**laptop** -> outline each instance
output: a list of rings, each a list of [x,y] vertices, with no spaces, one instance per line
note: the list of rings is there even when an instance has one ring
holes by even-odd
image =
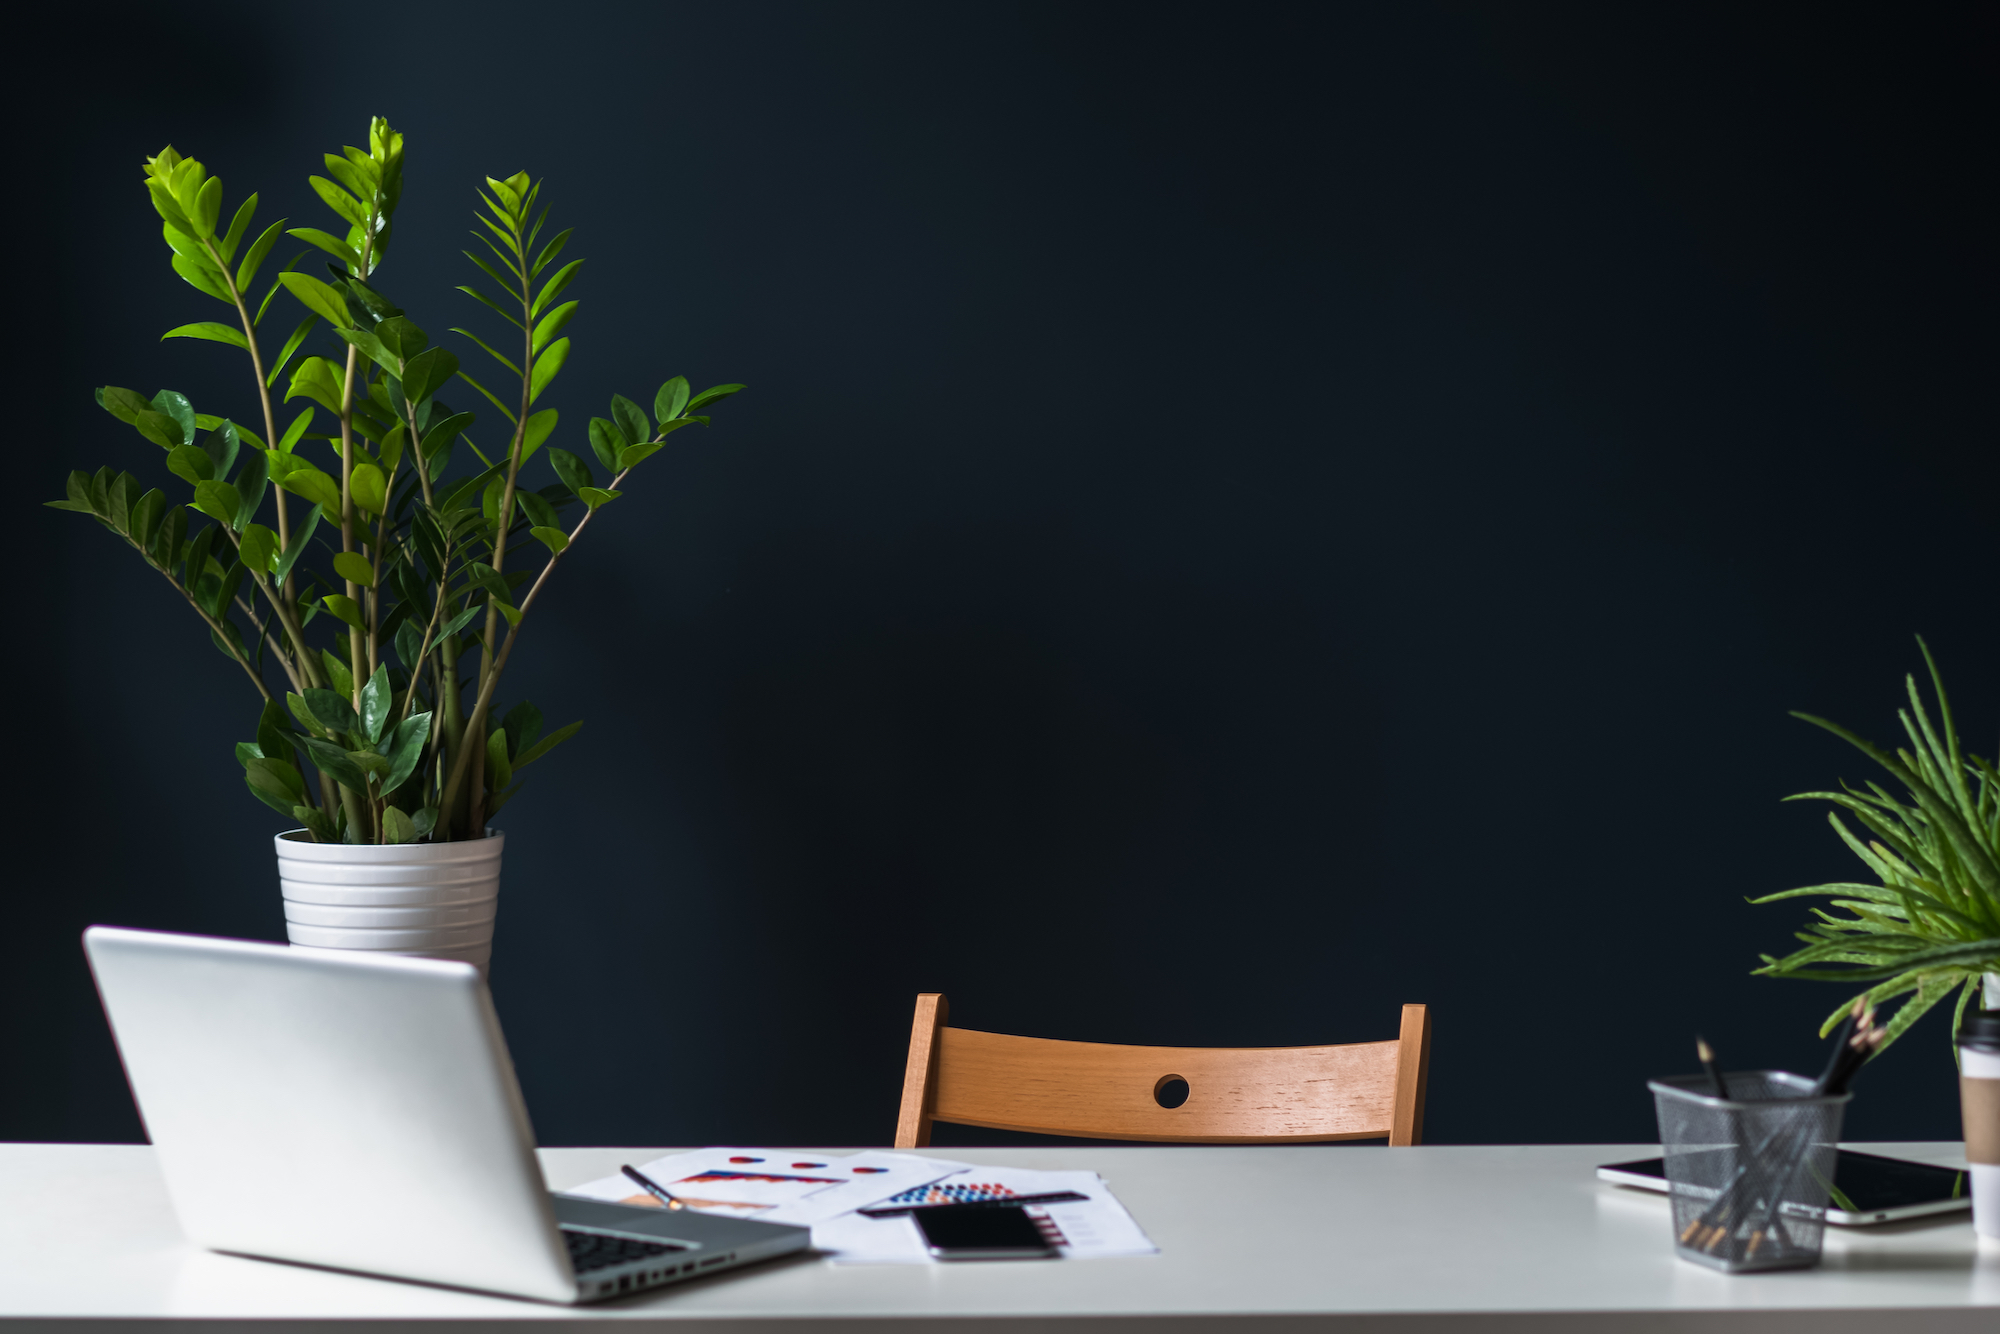
[[[806,1249],[811,1230],[751,1220],[627,1206],[552,1194],[543,1183],[529,1120],[487,987],[472,964],[356,951],[336,951],[94,926],[84,932],[84,946],[139,1110],[181,1225],[191,1240],[209,1250],[566,1304],[593,1302],[700,1277]]]

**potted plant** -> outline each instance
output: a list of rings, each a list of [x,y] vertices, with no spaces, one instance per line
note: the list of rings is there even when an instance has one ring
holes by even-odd
[[[1902,786],[1900,796],[1877,782],[1794,795],[1786,800],[1824,800],[1839,808],[1827,817],[1838,834],[1875,876],[1875,883],[1843,882],[1804,887],[1751,900],[1758,904],[1806,896],[1830,896],[1838,913],[1814,908],[1815,920],[1797,935],[1804,947],[1781,959],[1764,954],[1760,975],[1866,984],[1859,995],[1871,1003],[1908,995],[1887,1026],[1884,1048],[1941,1000],[1957,991],[1953,1032],[1985,979],[1986,1006],[2000,1008],[2000,775],[1993,762],[1963,751],[1940,675],[1927,645],[1918,638],[1935,693],[1937,717],[1934,721],[1912,676],[1905,678],[1910,707],[1899,712],[1910,748],[1887,751],[1826,720],[1799,712],[1792,715],[1839,736],[1868,756]],[[1820,1031],[1830,1032],[1857,997],[1849,996],[1836,1006]],[[1844,809],[1870,838],[1857,833],[1840,817]]]
[[[498,368],[478,380],[392,301],[379,279],[403,182],[404,137],[376,117],[363,148],[324,156],[328,174],[309,183],[340,221],[335,232],[274,222],[254,233],[255,193],[225,219],[222,181],[170,147],[145,162],[145,183],[178,275],[230,311],[227,320],[184,324],[163,335],[222,343],[246,357],[256,393],[244,418],[205,413],[178,392],[99,388],[97,403],[161,452],[147,468],[171,474],[153,487],[130,471],[72,472],[59,507],[91,515],[163,577],[262,701],[253,739],[235,746],[250,792],[297,827],[275,836],[293,943],[395,950],[488,961],[503,836],[488,823],[520,788],[519,775],[582,725],[545,730],[541,713],[524,699],[501,712],[498,689],[521,633],[555,571],[639,465],[741,384],[696,392],[678,375],[658,388],[651,416],[621,395],[581,433],[588,450],[557,447],[558,410],[543,401],[568,359],[580,259],[561,260],[572,231],[544,234],[543,186],[525,173],[484,182],[471,261],[495,287],[461,287],[500,334],[453,328]],[[288,234],[308,247],[266,276],[275,245]],[[328,257],[325,280],[297,267],[315,249]],[[265,325],[279,305],[280,342]]]

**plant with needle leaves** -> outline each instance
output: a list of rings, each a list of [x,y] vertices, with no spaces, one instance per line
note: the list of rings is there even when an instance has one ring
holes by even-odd
[[[558,563],[627,476],[677,429],[710,420],[696,411],[743,388],[731,383],[693,396],[684,377],[669,379],[655,398],[656,426],[622,396],[586,434],[611,482],[603,488],[576,453],[549,448],[553,484],[527,486],[521,469],[556,431],[556,409],[533,409],[567,361],[576,300],[550,307],[577,276],[580,260],[539,281],[569,239],[567,230],[535,252],[546,211],[533,212],[542,188],[524,175],[488,182],[480,224],[498,238],[499,269],[473,257],[510,297],[508,305],[466,288],[522,331],[519,364],[463,329],[521,381],[511,404],[474,381],[381,291],[377,278],[401,195],[404,137],[376,117],[367,147],[324,156],[328,175],[308,182],[342,223],[341,234],[273,222],[241,253],[259,201],[251,194],[221,231],[222,182],[170,148],[145,163],[146,184],[178,274],[199,291],[230,306],[235,321],[183,324],[163,336],[218,342],[248,354],[263,436],[231,419],[196,412],[184,394],[100,388],[98,404],[165,452],[164,467],[193,489],[188,503],[172,504],[129,472],[72,473],[61,508],[91,514],[167,580],[265,702],[254,740],[236,746],[250,792],[324,841],[385,843],[475,838],[520,785],[516,775],[582,726],[577,722],[544,735],[540,711],[522,700],[492,724],[495,693],[526,616]],[[510,425],[500,459],[489,460],[468,435],[476,414],[451,408],[439,395],[459,379],[489,400]],[[253,312],[250,290],[278,238],[287,233],[330,255],[327,281],[296,270],[303,250],[281,268]],[[280,289],[305,308],[274,362],[266,365],[259,332]],[[272,391],[290,367],[285,399],[309,402],[281,433]],[[451,474],[455,446],[463,440],[481,466]],[[281,707],[265,675],[273,663],[289,685]],[[583,516],[566,530],[561,511],[580,502]],[[335,339],[321,356],[307,345],[315,333]],[[324,446],[333,457],[323,468],[305,450]],[[190,536],[189,511],[214,521]],[[257,522],[268,496],[276,529]],[[332,417],[325,431],[313,431],[319,408]],[[295,522],[287,494],[306,506]],[[460,675],[477,650],[476,675]]]
[[[1780,960],[1766,954],[1759,975],[1870,984],[1835,1007],[1820,1031],[1830,1031],[1858,998],[1873,1003],[1908,994],[1889,1023],[1878,1053],[1954,990],[1959,991],[1953,1027],[1978,992],[1984,973],[2000,970],[2000,775],[1993,762],[1963,751],[1940,675],[1926,643],[1918,639],[1937,699],[1935,725],[1912,676],[1905,679],[1910,707],[1898,713],[1911,747],[1889,752],[1824,719],[1801,713],[1793,714],[1844,739],[1888,772],[1905,790],[1900,798],[1874,780],[1839,792],[1807,792],[1786,800],[1824,800],[1844,809],[1873,837],[1864,841],[1834,811],[1827,817],[1842,840],[1872,871],[1880,883],[1842,882],[1800,888],[1751,900],[1755,904],[1806,896],[1828,896],[1845,917],[1815,907],[1815,921],[1797,936],[1805,946]]]

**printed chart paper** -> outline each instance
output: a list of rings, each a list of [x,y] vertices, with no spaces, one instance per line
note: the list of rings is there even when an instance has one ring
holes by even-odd
[[[969,1169],[966,1163],[893,1152],[872,1151],[848,1155],[819,1155],[792,1150],[717,1147],[668,1156],[634,1166],[688,1208],[703,1212],[807,1227]],[[646,1207],[661,1207],[660,1202],[621,1173],[571,1188],[563,1194]]]
[[[931,1183],[921,1183],[886,1200],[882,1205],[958,1202],[1071,1191],[1089,1197],[1084,1201],[1024,1206],[1067,1259],[1157,1254],[1158,1250],[1097,1174],[1089,1171],[1038,1171],[1025,1169],[973,1167]],[[880,1219],[853,1213],[813,1225],[813,1249],[841,1264],[920,1264],[932,1262],[916,1224],[907,1215]]]

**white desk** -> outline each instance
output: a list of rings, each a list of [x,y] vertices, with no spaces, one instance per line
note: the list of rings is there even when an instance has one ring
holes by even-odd
[[[1760,1334],[1928,1334],[1932,1331],[2000,1331],[2000,1249],[1979,1249],[1966,1218],[1829,1232],[1820,1270],[1728,1277],[1673,1258],[1664,1198],[1597,1184],[1593,1165],[1655,1153],[1645,1146],[1184,1148],[1081,1148],[949,1151],[977,1163],[1100,1170],[1162,1250],[1158,1257],[917,1267],[839,1267],[812,1258],[777,1262],[590,1309],[560,1308],[199,1252],[181,1241],[147,1147],[129,1146],[0,1144],[0,1320],[54,1330],[86,1319],[93,1334],[109,1334],[160,1321],[239,1334],[276,1334],[279,1325],[367,1320],[379,1328],[441,1334],[436,1323],[496,1329],[531,1322],[673,1321],[675,1330],[794,1331],[807,1319],[920,1334],[972,1325],[989,1334],[1163,1325],[1186,1334],[1224,1329],[1335,1328],[1344,1331],[1756,1331]],[[663,1150],[555,1149],[541,1152],[550,1185],[571,1186]],[[1956,1164],[1959,1145],[1867,1145],[1874,1150]]]

